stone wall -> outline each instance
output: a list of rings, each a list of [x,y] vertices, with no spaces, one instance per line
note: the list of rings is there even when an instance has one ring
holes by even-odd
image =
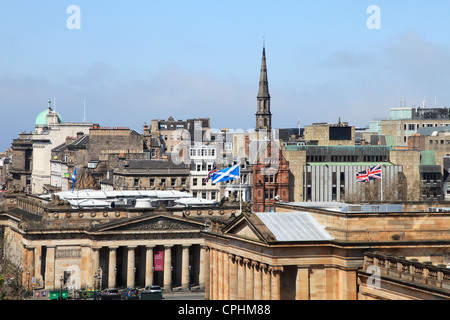
[[[283,212],[307,210],[317,219],[319,223],[325,226],[327,231],[338,241],[419,241],[425,240],[442,241],[450,241],[450,214],[446,213],[432,212],[409,212],[387,213],[342,213],[297,207],[287,205],[279,204],[276,209],[277,212]]]

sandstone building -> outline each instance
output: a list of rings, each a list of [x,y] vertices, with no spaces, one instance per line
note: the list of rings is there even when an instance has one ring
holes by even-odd
[[[208,248],[209,270],[207,274],[206,299],[273,300],[381,300],[450,299],[450,269],[446,268],[450,261],[450,234],[448,228],[450,216],[446,213],[428,212],[427,203],[404,204],[401,212],[364,211],[353,207],[351,212],[338,209],[338,206],[329,209],[305,207],[289,204],[276,204],[276,212],[254,213],[243,213],[224,228],[213,224],[210,230],[205,232],[205,243]]]

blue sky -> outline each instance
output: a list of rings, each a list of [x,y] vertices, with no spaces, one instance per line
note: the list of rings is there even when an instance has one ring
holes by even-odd
[[[86,120],[105,126],[126,126],[141,132],[144,122],[150,123],[151,119],[210,117],[213,128],[250,129],[255,125],[256,100],[263,42],[265,38],[270,93],[274,127],[295,127],[299,118],[302,126],[317,122],[337,122],[338,118],[356,126],[366,126],[372,119],[388,117],[390,107],[398,107],[400,98],[410,106],[421,106],[425,96],[427,106],[447,107],[450,103],[450,19],[450,2],[443,0],[428,1],[332,0],[302,1],[231,0],[185,1],[166,0],[118,1],[27,1],[2,1],[0,11],[0,152],[8,148],[21,131],[33,131],[36,116],[47,107],[47,99],[56,100],[56,110],[66,122],[83,121],[83,102],[86,98]],[[69,30],[65,21],[72,16],[66,10],[71,4],[80,7],[80,29]],[[371,16],[366,10],[371,4],[380,7],[380,29],[368,29],[366,22]]]

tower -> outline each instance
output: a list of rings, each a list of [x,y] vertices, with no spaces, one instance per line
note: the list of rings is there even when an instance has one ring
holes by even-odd
[[[262,58],[260,74],[259,89],[257,97],[256,127],[257,131],[261,130],[265,130],[270,131],[272,126],[271,122],[270,101],[270,96],[268,86],[268,82],[266,61],[265,50],[265,46],[263,46]]]

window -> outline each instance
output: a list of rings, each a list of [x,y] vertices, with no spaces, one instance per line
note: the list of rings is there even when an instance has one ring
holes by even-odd
[[[161,178],[161,184],[162,186],[166,186],[166,178]]]
[[[193,186],[197,186],[197,178],[193,178],[192,183]]]
[[[150,178],[150,186],[153,187],[155,186],[155,179],[154,178]]]
[[[225,151],[231,151],[233,146],[233,143],[231,142],[225,142],[225,143],[224,147]]]
[[[216,191],[211,191],[211,200],[216,200]]]
[[[134,187],[139,187],[139,178],[134,178]]]
[[[182,186],[186,186],[186,178],[182,178],[181,180],[181,184]]]
[[[171,186],[174,187],[176,186],[176,178],[172,178],[171,181]]]

